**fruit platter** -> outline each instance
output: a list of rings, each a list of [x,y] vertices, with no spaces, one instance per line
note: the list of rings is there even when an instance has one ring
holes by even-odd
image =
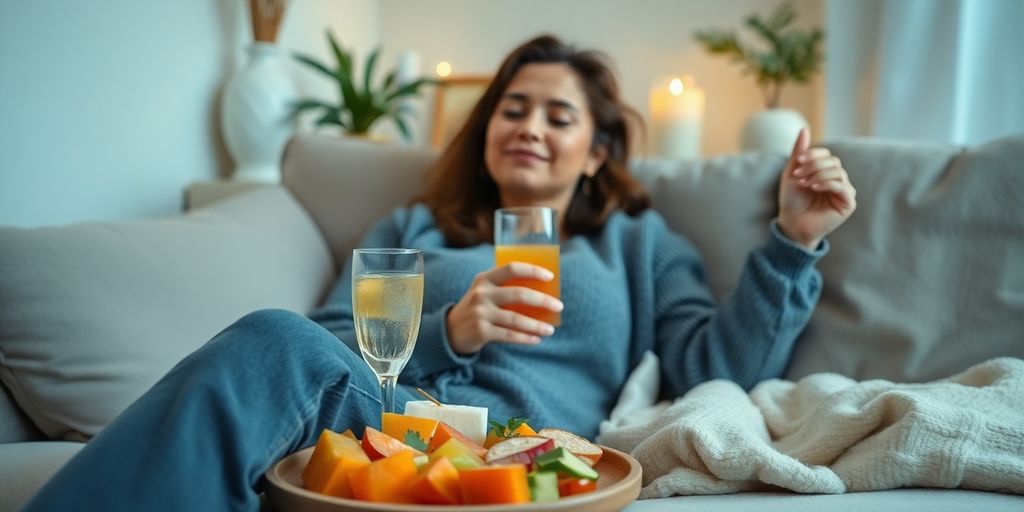
[[[441,421],[447,411],[418,409],[413,417],[408,406],[405,414],[383,413],[380,430],[368,426],[358,435],[350,430],[339,433],[324,429],[315,446],[288,455],[267,470],[267,499],[279,512],[457,510],[467,512],[499,511],[618,511],[638,497],[642,470],[636,460],[624,453],[595,444],[569,431],[549,428],[535,430],[525,419],[513,418],[501,423],[493,420],[485,436],[478,420],[467,422],[459,415]]]

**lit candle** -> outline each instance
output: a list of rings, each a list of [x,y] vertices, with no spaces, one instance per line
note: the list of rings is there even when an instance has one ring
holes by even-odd
[[[435,69],[438,76],[444,78],[450,75],[452,71],[452,67],[450,63],[446,61],[442,61],[437,64]]]
[[[701,127],[704,109],[704,91],[694,84],[692,76],[685,74],[682,78],[674,77],[655,86],[651,91],[649,102],[651,121],[651,138],[655,154],[671,158],[698,158],[700,154]]]
[[[446,404],[440,407],[429,401],[407,401],[405,407],[405,415],[410,416],[435,419],[446,423],[479,444],[483,445],[486,439],[488,410],[486,407],[480,407]]]

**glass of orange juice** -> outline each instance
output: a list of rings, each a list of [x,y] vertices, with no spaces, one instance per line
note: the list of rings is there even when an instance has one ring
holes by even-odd
[[[560,299],[559,240],[556,223],[557,217],[555,209],[543,207],[516,207],[496,209],[495,214],[495,244],[496,266],[502,266],[515,261],[529,263],[545,268],[554,274],[552,281],[543,281],[528,279],[513,279],[506,282],[503,286],[520,286],[533,289]],[[510,305],[505,308],[554,325],[560,325],[560,313],[537,307],[524,305]]]

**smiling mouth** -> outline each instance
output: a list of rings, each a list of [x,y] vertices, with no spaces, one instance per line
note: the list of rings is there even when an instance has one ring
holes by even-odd
[[[516,160],[531,161],[546,161],[547,158],[533,152],[526,150],[511,150],[506,152],[506,155],[510,156]]]

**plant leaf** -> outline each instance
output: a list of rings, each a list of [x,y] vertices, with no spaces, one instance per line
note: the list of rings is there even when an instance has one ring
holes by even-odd
[[[400,87],[395,91],[384,98],[384,105],[387,106],[396,99],[406,96],[415,95],[421,86],[429,84],[436,84],[438,81],[431,79],[426,79],[422,78],[404,85]]]
[[[310,110],[318,108],[337,108],[322,101],[313,99],[309,99],[296,102],[292,106],[290,116],[294,118],[306,110]]]
[[[316,127],[327,125],[337,125],[344,129],[348,130],[348,127],[344,120],[338,107],[329,107],[325,112],[315,123]]]
[[[380,47],[376,47],[372,52],[368,58],[364,72],[364,91],[366,95],[371,95],[371,89],[372,77],[376,62],[379,56]]]
[[[824,36],[822,29],[802,30],[791,27],[796,18],[796,11],[788,1],[766,16],[755,14],[745,19],[744,25],[761,39],[767,42],[768,51],[760,52],[742,44],[733,32],[720,30],[695,31],[695,39],[701,43],[709,53],[721,55],[742,66],[743,74],[754,74],[758,85],[764,89],[774,85],[776,91],[787,82],[806,82],[818,68],[823,56],[819,48]]]
[[[350,76],[352,71],[352,63],[350,55],[342,49],[329,30],[326,33],[330,46],[338,63],[340,68],[344,70],[345,74]]]
[[[335,73],[319,62],[311,57],[297,53],[292,56],[300,62],[309,66],[325,74],[333,79],[336,77]]]
[[[412,134],[410,130],[401,116],[396,114],[392,116],[392,118],[398,129],[401,134],[406,142],[411,143],[413,142],[412,138]]]
[[[395,81],[396,77],[396,73],[392,70],[386,77],[383,83],[381,90],[382,93],[387,94],[388,90],[392,87]]]
[[[351,71],[351,59],[348,53],[342,48],[328,31],[327,36],[333,52],[338,63],[338,67],[335,71],[334,76],[339,88],[343,103],[351,115],[351,126],[355,127],[359,125],[363,116],[365,102],[361,100],[360,96],[355,88]]]

